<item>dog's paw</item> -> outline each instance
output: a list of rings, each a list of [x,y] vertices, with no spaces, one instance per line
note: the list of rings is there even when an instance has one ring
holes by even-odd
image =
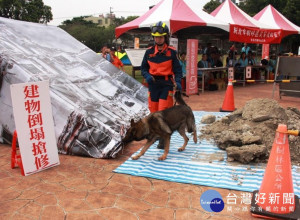
[[[130,157],[134,160],[136,160],[140,158],[141,157],[137,155],[135,156]]]
[[[198,139],[197,141],[197,136],[194,136],[193,141],[194,139],[194,143],[197,143]]]
[[[178,151],[181,152],[185,150],[185,147],[182,147],[178,148]]]
[[[165,160],[167,156],[166,155],[162,155],[162,156],[157,159],[159,160]]]

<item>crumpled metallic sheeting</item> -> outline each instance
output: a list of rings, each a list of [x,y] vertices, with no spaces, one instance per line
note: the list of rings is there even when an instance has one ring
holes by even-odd
[[[109,131],[102,128],[101,130],[84,118],[83,114],[76,113],[75,111],[70,114],[68,121],[63,130],[62,133],[58,139],[58,148],[60,153],[65,154],[73,155],[90,157],[99,158],[114,158],[118,152],[121,148],[121,142],[116,141],[112,148],[108,151],[104,151],[102,150],[112,143],[114,143],[112,140],[112,135],[109,134]]]
[[[1,62],[2,68],[6,73],[3,79],[0,97],[0,126],[5,126],[11,134],[15,129],[15,125],[10,94],[10,85],[19,83],[48,80],[49,84],[52,109],[55,133],[60,153],[93,157],[98,158],[114,158],[121,147],[121,140],[130,125],[130,120],[142,118],[149,113],[147,102],[147,88],[100,56],[58,27],[50,26],[4,18],[0,17],[0,54],[8,63],[4,69]],[[2,140],[0,127],[0,142]],[[13,62],[13,66],[8,65]]]
[[[2,140],[3,138],[3,143],[5,143],[11,145],[12,143],[13,135],[5,126],[1,126],[0,128],[1,132]],[[18,146],[18,141],[17,144]]]
[[[0,54],[0,92],[1,90],[4,77],[7,73],[7,70],[12,68],[13,67],[13,63],[8,61],[7,57],[6,57],[2,54]]]
[[[1,71],[0,73],[0,90],[1,92],[2,84],[4,76]]]
[[[69,145],[78,134],[79,129],[82,125],[82,116],[80,115],[76,115],[75,112],[72,112],[70,116],[69,115],[67,123],[65,126],[61,134],[58,139],[58,144],[57,142],[58,148],[60,153],[68,154]]]

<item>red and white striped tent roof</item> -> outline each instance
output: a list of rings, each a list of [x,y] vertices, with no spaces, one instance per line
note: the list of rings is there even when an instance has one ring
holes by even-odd
[[[271,26],[273,26],[279,28],[283,30],[283,35],[286,36],[292,34],[300,34],[300,27],[298,26],[297,26],[291,22],[279,12],[271,5],[268,5],[262,10],[253,17],[255,19],[261,22],[269,24]]]
[[[215,9],[211,14],[212,16],[229,24],[230,25],[229,38],[232,42],[233,41],[252,43],[280,43],[282,37],[282,33],[280,28],[269,25],[258,21],[247,14],[239,8],[230,0],[225,0],[222,4]]]
[[[275,28],[271,26],[264,23],[262,23],[256,20],[243,11],[230,0],[226,0],[212,12],[210,14],[216,18],[230,24],[235,24],[243,26],[258,28],[270,29],[274,29]]]
[[[144,28],[148,28],[159,21],[165,22],[170,29],[170,33],[173,34],[177,31],[186,28],[196,26],[207,26],[216,27],[228,31],[229,29],[229,25],[215,18],[209,14],[203,11],[201,6],[199,4],[199,0],[161,0],[160,2],[143,15],[132,21],[120,26],[115,29],[116,38],[129,31]]]

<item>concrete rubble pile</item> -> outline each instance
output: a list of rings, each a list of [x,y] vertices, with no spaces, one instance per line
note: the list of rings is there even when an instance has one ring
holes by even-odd
[[[207,125],[203,127],[201,138],[213,140],[220,149],[226,150],[228,160],[241,162],[246,164],[252,162],[265,162],[268,157],[274,141],[276,130],[279,124],[286,124],[289,130],[300,130],[300,112],[298,108],[289,107],[286,109],[282,108],[275,100],[269,99],[254,99],[247,102],[244,107],[235,111],[219,120]],[[300,165],[300,137],[289,135],[289,142],[291,158],[292,163],[296,165]]]

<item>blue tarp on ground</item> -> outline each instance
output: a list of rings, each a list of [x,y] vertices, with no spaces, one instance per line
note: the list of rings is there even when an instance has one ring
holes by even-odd
[[[202,140],[200,143],[194,144],[191,137],[185,151],[181,152],[177,150],[183,143],[183,138],[177,133],[173,133],[171,140],[170,151],[166,160],[164,161],[159,161],[158,157],[162,155],[163,151],[156,148],[156,143],[151,146],[144,156],[143,156],[137,160],[133,160],[130,158],[113,172],[128,174],[138,176],[148,177],[175,182],[185,183],[237,190],[252,192],[255,190],[259,190],[265,170],[265,164],[255,164],[245,165],[237,163],[233,163],[227,162],[227,158],[226,151],[219,149],[213,142]],[[294,166],[292,168],[294,188],[294,191],[296,195],[300,196],[300,167]],[[215,115],[219,118],[229,113],[196,111],[194,112],[196,123],[199,127],[198,131],[203,124],[200,123],[201,119],[204,115],[211,114]]]

